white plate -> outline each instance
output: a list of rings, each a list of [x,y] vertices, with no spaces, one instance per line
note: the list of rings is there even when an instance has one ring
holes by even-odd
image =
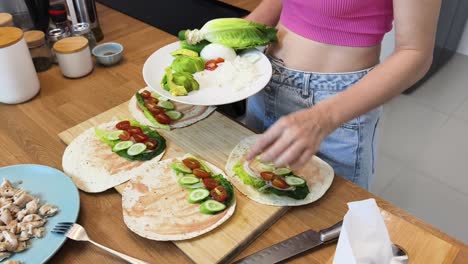
[[[193,91],[185,96],[173,96],[167,91],[162,88],[160,82],[164,75],[164,71],[166,67],[170,66],[174,57],[170,53],[180,48],[180,41],[164,46],[152,54],[145,63],[143,69],[143,78],[148,86],[157,93],[174,101],[187,104],[196,105],[221,105],[240,101],[249,97],[260,91],[266,86],[270,79],[272,74],[272,66],[268,59],[264,54],[257,50],[252,50],[248,52],[257,52],[261,57],[255,64],[261,75],[247,86],[236,90],[229,87],[202,87],[197,91]]]

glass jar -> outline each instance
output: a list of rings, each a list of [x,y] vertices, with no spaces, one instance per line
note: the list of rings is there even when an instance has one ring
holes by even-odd
[[[7,13],[0,13],[0,27],[10,27],[14,26],[13,23],[13,16],[11,14]]]
[[[60,40],[71,36],[71,32],[67,32],[60,28],[57,28],[49,30],[48,34],[47,38],[48,36],[49,49],[51,50],[53,58],[53,62],[57,64],[57,60],[55,54],[53,50],[53,45]]]
[[[89,46],[91,51],[97,44],[97,42],[93,32],[92,32],[89,24],[85,22],[81,22],[81,23],[74,24],[72,27],[73,36],[81,36],[86,38],[89,42]]]
[[[52,56],[51,52],[49,48],[46,44],[45,38],[45,34],[41,31],[37,30],[34,30],[23,33],[32,58],[34,66],[37,72],[42,72],[47,70],[51,68],[52,64]]]

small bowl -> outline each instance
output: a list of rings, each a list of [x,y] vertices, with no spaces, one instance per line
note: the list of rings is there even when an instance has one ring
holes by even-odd
[[[93,48],[92,53],[96,58],[99,63],[104,65],[107,66],[111,66],[117,64],[121,60],[124,48],[121,44],[113,42],[108,42],[110,43],[105,43],[98,45],[97,46]]]

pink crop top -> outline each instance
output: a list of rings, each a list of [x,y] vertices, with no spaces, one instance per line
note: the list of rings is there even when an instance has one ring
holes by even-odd
[[[381,42],[385,33],[391,30],[393,18],[393,7],[392,0],[282,0],[283,4],[280,21],[284,26],[293,32],[309,39],[319,42],[341,46],[360,47],[364,47],[373,46]]]

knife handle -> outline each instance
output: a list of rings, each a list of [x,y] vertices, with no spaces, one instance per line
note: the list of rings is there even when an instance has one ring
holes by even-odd
[[[320,230],[320,238],[323,243],[326,243],[331,242],[337,239],[339,239],[338,238],[340,234],[343,222],[344,221],[339,221],[339,222],[330,227]]]

